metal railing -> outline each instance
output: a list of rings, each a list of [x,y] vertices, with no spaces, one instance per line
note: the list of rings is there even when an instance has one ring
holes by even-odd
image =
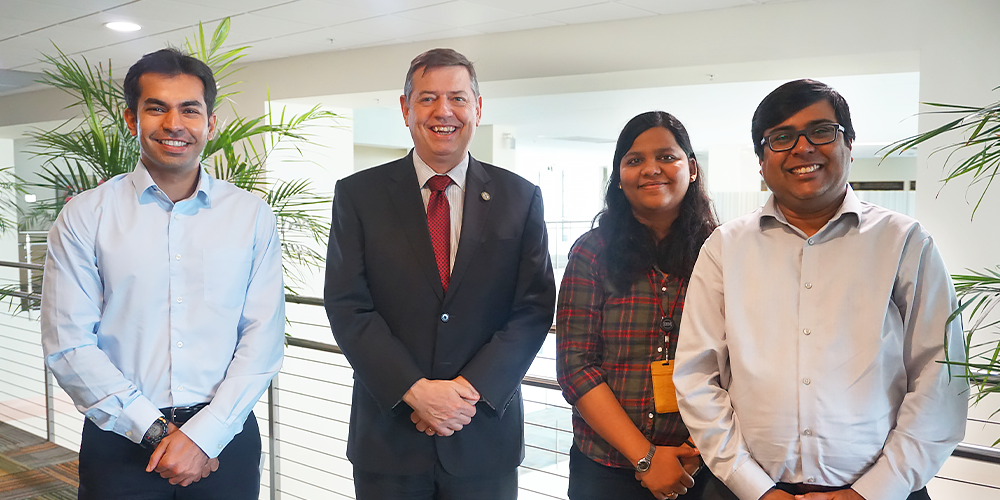
[[[353,371],[337,345],[314,339],[330,337],[329,326],[321,313],[323,320],[310,320],[304,312],[313,312],[323,303],[320,298],[286,295],[290,313],[289,330],[299,334],[286,336],[286,363],[255,408],[265,445],[264,451],[261,498],[288,499],[354,498],[351,465],[346,457],[346,438],[349,419]],[[28,317],[6,316],[0,332],[0,343],[16,346],[4,350],[0,357],[0,418],[18,420],[17,415],[27,415],[23,427],[56,443],[74,449],[78,446],[82,417],[42,363],[36,312],[28,309]],[[553,377],[555,349],[554,336],[550,335],[524,381],[526,456],[520,470],[520,499],[566,499],[568,449],[572,442],[571,409],[562,398],[558,385]],[[1000,466],[1000,450],[970,442],[959,444],[952,457]],[[0,261],[0,267],[40,271],[41,265]],[[37,293],[7,293],[31,301],[41,300]],[[24,407],[19,409],[11,407],[10,400]]]

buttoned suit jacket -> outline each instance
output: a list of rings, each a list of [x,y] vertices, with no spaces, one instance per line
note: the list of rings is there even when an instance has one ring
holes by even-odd
[[[462,476],[508,473],[523,460],[523,406],[519,385],[552,324],[555,290],[539,188],[515,174],[469,157],[460,240],[447,294],[440,282],[411,152],[407,157],[354,174],[337,182],[327,260],[325,306],[335,338],[355,371],[347,455],[356,468],[384,473],[411,474],[428,470],[438,460],[449,473]],[[410,419],[412,409],[400,400],[419,378],[448,380],[463,375],[482,396],[471,423],[449,437],[428,436],[416,430]]]

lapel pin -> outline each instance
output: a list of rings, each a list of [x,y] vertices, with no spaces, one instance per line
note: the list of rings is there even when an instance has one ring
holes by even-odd
[[[486,191],[482,191],[481,194],[481,198],[485,201],[490,201],[491,197],[491,195]]]

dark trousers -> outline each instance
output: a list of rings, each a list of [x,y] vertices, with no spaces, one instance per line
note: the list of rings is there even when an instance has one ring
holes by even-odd
[[[776,488],[794,495],[799,495],[811,492],[829,492],[847,489],[851,486],[830,487],[810,485],[799,483],[777,483]],[[906,500],[930,500],[926,487],[911,493]]]
[[[219,456],[219,469],[201,480],[186,487],[171,485],[157,473],[144,471],[152,453],[115,432],[103,431],[89,420],[85,420],[79,457],[79,500],[256,500],[259,496],[261,444],[260,435],[256,419],[251,411],[241,433],[237,434]]]
[[[570,451],[570,466],[568,495],[571,500],[611,500],[616,499],[655,500],[653,494],[635,479],[635,470],[609,467],[594,462],[573,445]],[[695,484],[686,494],[678,496],[678,500],[739,500],[720,480],[715,477],[707,467],[703,467],[695,477]]]
[[[516,500],[518,492],[517,469],[497,475],[461,477],[449,474],[438,462],[434,467],[424,473],[412,475],[398,475],[367,471],[354,467],[354,480],[357,500]]]

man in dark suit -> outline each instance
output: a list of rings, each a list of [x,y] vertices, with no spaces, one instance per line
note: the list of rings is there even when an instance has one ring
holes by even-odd
[[[517,467],[523,457],[523,408],[519,385],[552,324],[555,290],[539,188],[513,173],[473,159],[467,151],[481,116],[482,103],[472,63],[451,49],[435,49],[415,57],[407,74],[401,108],[415,147],[405,158],[354,174],[337,183],[327,261],[325,304],[335,338],[356,372],[347,453],[353,464],[357,499],[434,498],[514,499],[517,495]]]

